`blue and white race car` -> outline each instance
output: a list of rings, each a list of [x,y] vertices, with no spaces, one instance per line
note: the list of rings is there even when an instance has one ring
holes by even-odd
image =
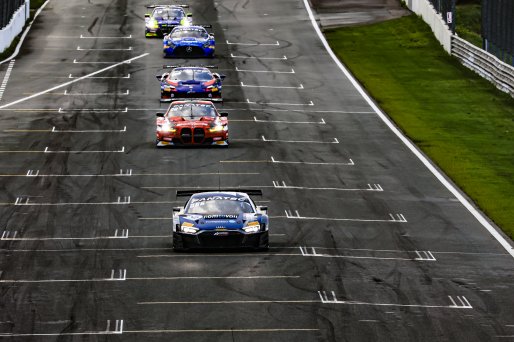
[[[192,25],[194,26],[178,26],[173,29],[170,34],[165,36],[163,40],[163,51],[164,57],[213,57],[215,50],[215,39],[213,34],[206,31],[205,27],[212,27],[208,25],[204,26]]]
[[[152,14],[145,14],[145,37],[162,37],[170,32],[175,27],[181,25],[187,26],[192,24],[192,14],[184,12],[184,8],[188,8],[188,5],[152,5],[146,7],[153,8]]]
[[[222,102],[222,82],[226,75],[211,72],[208,67],[190,66],[178,66],[168,65],[162,67],[173,69],[155,77],[160,81],[161,91],[161,102],[168,102],[177,100],[192,99],[203,99],[215,102]]]
[[[262,195],[261,190],[228,190],[214,191],[177,191],[177,197],[182,196],[190,197],[183,207],[173,208],[173,249],[178,251],[196,248],[250,248],[258,250],[266,250],[269,245],[269,222],[267,212],[267,207],[256,206],[249,195]]]

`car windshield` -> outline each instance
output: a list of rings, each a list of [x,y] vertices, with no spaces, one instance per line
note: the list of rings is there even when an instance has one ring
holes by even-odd
[[[201,38],[205,39],[209,37],[208,36],[207,32],[203,29],[198,29],[194,28],[196,29],[175,29],[171,34],[171,38]]]
[[[211,104],[189,103],[184,104],[176,104],[172,105],[167,115],[170,117],[217,117],[217,113],[215,107]]]
[[[252,206],[247,199],[240,198],[236,199],[235,197],[231,199],[215,199],[209,200],[209,198],[205,199],[198,199],[198,201],[192,199],[186,210],[186,214],[213,215],[237,215],[245,213],[253,213],[254,211]]]
[[[203,69],[176,69],[171,72],[170,79],[173,81],[184,81],[195,80],[204,82],[209,81],[213,78],[211,73],[207,70]]]
[[[160,20],[175,19],[179,19],[183,17],[183,13],[184,13],[182,9],[170,8],[158,8],[154,10],[153,15],[154,18]]]

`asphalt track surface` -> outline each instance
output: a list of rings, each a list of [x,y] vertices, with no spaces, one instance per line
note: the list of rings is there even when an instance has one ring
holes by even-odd
[[[379,118],[333,62],[313,30],[302,0],[223,1],[190,1],[196,23],[212,24],[218,42],[215,60],[163,60],[160,40],[143,38],[145,3],[128,0],[52,0],[37,20],[11,70],[1,104],[0,191],[0,256],[0,340],[23,341],[514,341],[513,259],[506,251]],[[179,188],[220,186],[262,187],[265,195],[259,201],[271,209],[271,247],[269,252],[172,253],[171,246],[171,208],[181,203],[173,193]],[[226,77],[224,110],[229,111],[231,146],[227,149],[155,149],[155,112],[166,105],[159,104],[159,86],[154,76],[165,63],[214,63]],[[73,80],[77,81],[6,107],[1,106]],[[139,56],[87,79],[76,78]],[[0,69],[0,79],[5,79],[7,63]]]

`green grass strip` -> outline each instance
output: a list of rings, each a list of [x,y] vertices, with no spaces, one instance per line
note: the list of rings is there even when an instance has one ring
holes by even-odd
[[[326,35],[334,51],[399,127],[464,191],[473,199],[484,212],[512,238],[514,238],[514,99],[498,90],[491,84],[463,66],[444,51],[427,25],[415,15],[372,25],[338,29],[327,31]]]

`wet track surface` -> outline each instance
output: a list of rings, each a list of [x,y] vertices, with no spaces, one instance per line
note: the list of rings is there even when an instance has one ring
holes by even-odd
[[[0,187],[0,292],[0,340],[19,341],[497,341],[514,340],[513,259],[505,250],[382,121],[333,62],[314,31],[302,1],[276,1],[196,0],[189,2],[195,23],[212,24],[217,42],[217,57],[212,60],[163,60],[160,40],[143,38],[145,3],[129,0],[52,0],[38,19],[14,64],[0,107]],[[171,208],[183,202],[174,196],[177,188],[218,187],[261,187],[265,196],[256,200],[270,208],[270,250],[266,252],[173,253],[171,249]],[[155,112],[168,106],[159,102],[159,84],[154,77],[165,64],[217,64],[219,72],[226,75],[222,111],[229,111],[231,147],[225,149],[203,148],[155,149]],[[84,80],[78,78],[112,65],[110,69]],[[28,96],[69,82],[33,99]],[[0,79],[4,79],[8,65],[0,66]],[[1,106],[20,99],[26,99],[5,108]]]

